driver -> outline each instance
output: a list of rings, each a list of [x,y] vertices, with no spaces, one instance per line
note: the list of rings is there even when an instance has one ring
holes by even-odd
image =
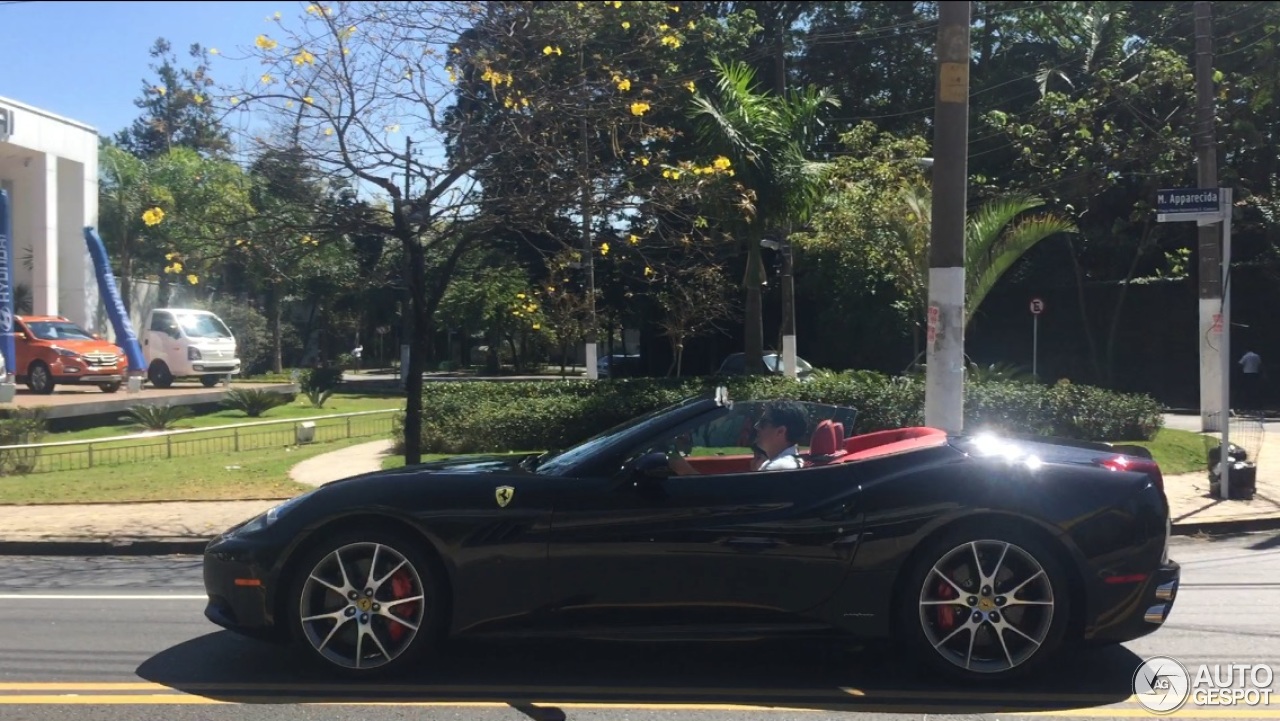
[[[776,470],[790,470],[802,468],[803,462],[799,455],[798,445],[804,438],[808,423],[806,414],[802,406],[792,401],[777,401],[766,405],[760,419],[754,426],[756,433],[756,444],[764,453],[766,460],[758,469],[763,471]]]
[[[753,453],[752,470],[763,471],[800,469],[804,464],[799,455],[798,444],[804,439],[808,424],[806,413],[801,405],[792,401],[775,401],[766,405],[759,420],[754,425],[755,441],[752,445]],[[694,475],[699,473],[679,452],[667,456],[672,471],[679,475]]]

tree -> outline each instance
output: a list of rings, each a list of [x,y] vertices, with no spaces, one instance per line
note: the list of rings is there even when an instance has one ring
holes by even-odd
[[[824,105],[839,105],[830,93],[810,87],[783,95],[760,92],[755,83],[755,72],[742,62],[716,62],[717,80],[713,96],[696,96],[693,115],[700,120],[699,140],[710,153],[722,153],[736,170],[737,211],[730,222],[747,253],[745,359],[749,374],[763,368],[763,317],[762,300],[763,269],[760,242],[769,229],[790,230],[789,224],[802,225],[821,200],[824,178],[830,166],[805,157]]]
[[[734,318],[735,308],[727,292],[730,284],[721,267],[712,265],[690,266],[669,276],[656,291],[657,301],[664,314],[658,325],[662,334],[671,343],[673,359],[667,374],[681,375],[685,340],[711,331],[721,330],[720,323]]]
[[[154,61],[150,68],[158,75],[157,81],[143,80],[142,96],[135,100],[135,106],[145,112],[130,127],[117,133],[115,142],[139,158],[151,159],[178,147],[186,147],[206,155],[226,154],[231,149],[229,136],[222,128],[212,102],[215,84],[210,74],[208,52],[197,43],[189,47],[189,54],[195,63],[195,67],[179,69],[170,43],[163,38],[158,38],[149,52]]]

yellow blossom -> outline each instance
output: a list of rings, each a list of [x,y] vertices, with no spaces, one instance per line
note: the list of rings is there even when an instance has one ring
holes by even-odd
[[[695,30],[696,26],[695,22],[691,20],[691,21],[688,22],[687,27],[690,30]]]
[[[248,243],[245,239],[241,238],[235,241],[235,244],[237,247],[247,245]]]
[[[238,97],[234,96],[233,95],[230,99],[231,105],[235,105],[239,104],[240,101]]]
[[[161,96],[165,96],[167,91],[165,87],[161,86],[157,86],[153,88],[155,92]]]
[[[282,13],[278,11],[273,14],[273,19],[278,20],[282,19]]]
[[[208,52],[212,55],[217,55],[221,52],[216,48],[210,48]]]
[[[195,94],[193,97],[193,101],[198,105],[203,103],[204,99],[203,95],[199,94]]]
[[[629,242],[634,245],[639,243],[640,239],[639,237],[631,233],[628,238]]]
[[[294,59],[294,64],[298,66],[305,64],[314,64],[315,60],[315,56],[307,50],[301,50]]]
[[[618,90],[622,92],[626,92],[630,90],[631,86],[631,81],[625,78],[620,80],[617,84]]]
[[[278,45],[277,41],[274,40],[265,35],[259,35],[255,41],[256,46],[261,49],[269,51],[275,49]]]
[[[719,170],[726,170],[730,168],[732,162],[727,157],[719,156],[712,162],[714,167]]]
[[[332,127],[329,127],[325,128],[324,133],[327,136],[331,136],[334,134],[334,130]]]
[[[539,330],[541,327],[540,323],[533,323],[531,327],[534,330]]]
[[[613,5],[615,9],[619,9],[623,6],[621,0],[614,0]]]
[[[607,256],[609,252],[610,248],[609,243],[605,242],[600,245],[601,256]]]
[[[628,21],[624,21],[621,23],[621,27],[625,30],[629,30],[632,24]]]
[[[630,107],[631,113],[636,116],[642,116],[650,109],[650,105],[645,102],[635,102]]]
[[[339,36],[341,40],[346,40],[353,36],[357,31],[357,27],[353,25],[348,27],[344,30],[339,32]]]
[[[166,260],[172,261],[177,257],[176,253],[171,252],[166,254],[165,257]]]
[[[661,32],[664,32],[670,29],[670,28],[671,27],[664,23],[659,25],[657,29]]]
[[[549,45],[543,48],[544,55],[563,55],[562,51],[560,47],[556,46],[554,47]]]
[[[314,99],[310,96],[307,96],[303,98],[303,102],[309,105],[311,105],[314,103]]]
[[[263,74],[261,77],[261,82],[265,85],[271,84],[273,80],[272,76],[269,74]]]
[[[674,6],[669,6],[669,8],[672,12],[676,12],[676,13],[680,12],[680,10],[679,6],[673,5]]]
[[[522,300],[526,298],[528,296],[524,293],[517,293],[516,296],[517,299],[521,299]]]
[[[696,92],[696,85],[694,81],[691,80],[685,83],[685,87],[691,92]]]
[[[646,266],[644,270],[644,273],[646,277],[654,275],[654,271],[651,267],[647,266]]]
[[[142,219],[147,226],[154,226],[160,223],[164,218],[164,211],[158,207],[154,207],[142,213]]]
[[[193,285],[198,284],[198,279],[197,275],[193,274],[188,274],[186,277],[188,283]]]
[[[669,47],[673,49],[678,49],[681,45],[680,40],[674,36],[667,35],[663,37],[660,41],[662,45]]]
[[[446,71],[450,82],[457,84],[457,77],[454,70],[451,66],[446,66]]]

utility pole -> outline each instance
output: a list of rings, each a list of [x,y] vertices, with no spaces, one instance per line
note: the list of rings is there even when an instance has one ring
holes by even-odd
[[[1220,224],[1200,225],[1198,229],[1199,303],[1198,343],[1200,362],[1200,401],[1202,430],[1206,432],[1222,431],[1230,404],[1223,394],[1223,373],[1230,373],[1230,365],[1223,363],[1220,343],[1224,343],[1230,330],[1222,320],[1222,307],[1224,294],[1221,243],[1222,229]],[[1198,0],[1194,4],[1196,53],[1195,72],[1197,99],[1195,138],[1197,149],[1197,184],[1199,188],[1218,188],[1213,67],[1212,3]]]
[[[935,126],[935,155],[931,228],[926,384],[925,424],[954,433],[963,431],[964,387],[965,230],[967,194],[967,144],[969,101],[970,29],[971,2],[940,2],[939,8]]]
[[[798,376],[797,362],[794,293],[793,260],[793,249],[790,239],[790,223],[788,222],[784,235],[780,240],[779,248],[782,254],[782,276],[781,346],[780,350],[783,371],[786,376],[794,379]],[[775,41],[775,89],[779,98],[785,98],[787,89],[786,56],[786,37],[788,26],[782,13],[778,13]]]
[[[581,124],[581,131],[583,140],[582,173],[583,185],[582,218],[583,246],[586,257],[584,265],[586,276],[586,288],[589,312],[586,333],[585,371],[588,378],[594,380],[598,379],[597,317],[594,275],[594,255],[591,238],[591,180],[588,175],[589,167],[589,158],[588,125],[584,115]]]
[[[402,297],[402,324],[400,354],[400,379],[403,387],[408,388],[410,359],[414,329],[414,312],[412,300],[412,271],[407,267],[404,275],[405,285]],[[406,205],[409,201],[411,186],[410,171],[411,167],[411,138],[406,137],[405,170],[403,197]]]

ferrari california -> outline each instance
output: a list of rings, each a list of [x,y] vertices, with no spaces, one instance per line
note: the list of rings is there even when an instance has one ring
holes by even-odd
[[[464,457],[354,476],[306,492],[226,531],[208,544],[204,558],[205,616],[220,627],[272,642],[296,644],[321,667],[354,676],[381,676],[406,667],[452,637],[553,636],[622,641],[752,639],[787,636],[884,640],[940,671],[967,679],[998,680],[1035,672],[1072,646],[1123,643],[1150,634],[1166,622],[1178,591],[1180,568],[1169,556],[1170,517],[1160,468],[1142,448],[993,434],[958,435],[923,426],[853,434],[856,409],[822,404],[731,400],[722,388],[631,420],[563,451]],[[781,470],[760,470],[763,433],[790,448],[763,454],[789,457]]]

